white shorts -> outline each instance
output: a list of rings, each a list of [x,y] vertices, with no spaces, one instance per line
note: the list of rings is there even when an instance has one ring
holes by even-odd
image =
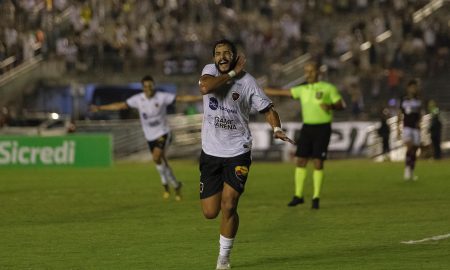
[[[415,128],[405,127],[403,129],[403,134],[402,139],[404,143],[408,143],[409,142],[416,146],[420,146],[420,141],[421,143],[420,136],[420,130]]]

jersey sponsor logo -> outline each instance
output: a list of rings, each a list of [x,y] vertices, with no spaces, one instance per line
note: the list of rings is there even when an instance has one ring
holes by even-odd
[[[419,113],[421,109],[421,103],[419,100],[415,100],[411,99],[412,100],[404,100],[401,105],[403,109],[405,114]]]
[[[215,110],[219,109],[228,113],[232,113],[237,114],[237,110],[233,109],[231,109],[224,107],[220,105],[219,104],[218,100],[214,97],[210,97],[209,101],[209,105],[210,109]]]
[[[315,95],[316,99],[322,99],[323,95],[323,92],[319,91],[318,92],[317,91]]]
[[[245,181],[247,178],[249,170],[247,166],[236,166],[235,169],[235,174],[238,179],[242,181]]]
[[[218,106],[218,100],[214,97],[210,97],[209,102],[209,107],[213,110],[217,110]]]
[[[235,92],[232,93],[232,98],[234,101],[238,100],[240,96],[239,93]]]
[[[237,111],[233,109],[231,109],[221,106],[219,106],[219,109],[223,111],[227,111],[225,112],[230,113],[237,114]]]
[[[214,119],[214,126],[217,128],[219,128],[231,130],[237,129],[235,124],[233,120],[224,118],[225,117],[220,117],[216,116]]]
[[[160,121],[156,120],[155,121],[151,121],[147,124],[151,127],[154,127],[160,125]]]

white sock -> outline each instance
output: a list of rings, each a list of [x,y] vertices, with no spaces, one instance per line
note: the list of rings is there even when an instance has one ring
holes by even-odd
[[[219,242],[220,244],[219,256],[224,257],[229,257],[230,255],[231,250],[233,246],[234,238],[227,238],[221,235],[220,236]]]
[[[156,168],[161,178],[161,181],[162,185],[167,185],[168,182],[166,176],[165,169],[165,165],[161,164],[156,164]]]
[[[412,177],[413,172],[411,168],[412,167],[406,166],[405,165],[404,175],[404,179],[407,180],[411,179]]]
[[[172,169],[166,164],[164,164],[164,174],[167,180],[172,186],[173,188],[177,188],[179,187],[179,183],[173,173]]]

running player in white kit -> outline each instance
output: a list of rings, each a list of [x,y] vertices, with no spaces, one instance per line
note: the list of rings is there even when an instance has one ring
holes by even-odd
[[[282,130],[279,117],[273,106],[272,102],[258,85],[254,77],[243,70],[245,63],[245,55],[238,55],[235,45],[227,40],[220,40],[215,43],[213,50],[214,64],[209,64],[204,67],[199,81],[200,91],[203,96],[203,104],[204,110],[202,132],[202,151],[200,159],[200,195],[203,214],[208,219],[215,219],[221,210],[222,214],[220,229],[220,248],[216,269],[230,269],[230,254],[239,224],[237,209],[239,199],[244,190],[251,163],[251,156],[252,138],[248,124],[250,111],[254,109],[265,115],[266,120],[274,130],[274,137],[295,144]]]
[[[181,191],[182,183],[178,181],[174,175],[165,155],[165,151],[170,141],[170,129],[167,120],[167,107],[175,101],[199,101],[201,96],[177,96],[173,94],[159,91],[155,91],[155,86],[153,78],[147,74],[142,80],[143,92],[135,95],[122,102],[118,102],[105,105],[92,105],[90,110],[94,112],[102,110],[124,110],[130,108],[134,108],[138,110],[143,131],[151,152],[153,160],[160,175],[162,184],[164,189],[163,198],[167,200],[170,196],[169,183],[175,191],[175,200],[181,201]]]

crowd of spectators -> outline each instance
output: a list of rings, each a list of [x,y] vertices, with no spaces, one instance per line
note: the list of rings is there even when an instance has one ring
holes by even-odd
[[[152,67],[152,73],[160,71],[166,74],[188,74],[194,72],[212,57],[209,51],[212,42],[224,37],[237,42],[245,51],[248,61],[247,68],[257,75],[266,74],[278,66],[307,52],[327,66],[330,78],[345,76],[345,80],[340,80],[341,88],[348,94],[354,118],[358,118],[364,110],[364,98],[368,96],[376,98],[387,91],[396,96],[401,89],[403,79],[408,76],[430,76],[448,64],[449,46],[449,26],[437,16],[414,24],[413,13],[429,2],[418,0],[309,0],[305,1],[287,0],[154,0],[113,0],[109,1],[91,0],[70,1],[66,0],[0,0],[0,9],[2,16],[0,35],[0,62],[14,55],[16,65],[30,58],[38,52],[48,58],[64,59],[68,73],[79,73],[96,71],[121,72]],[[387,42],[377,42],[377,38],[389,29],[391,34]],[[345,59],[348,52],[352,53],[351,58]]]
[[[450,32],[447,22],[449,18],[445,12],[426,18],[419,19],[417,11],[431,1],[389,1],[392,5],[385,4],[378,9],[359,8],[370,12],[362,12],[347,29],[343,28],[336,32],[333,38],[328,40],[323,47],[320,43],[314,47],[317,51],[316,55],[328,68],[330,79],[336,81],[344,91],[350,104],[350,111],[353,119],[361,119],[374,118],[387,106],[394,114],[398,104],[398,100],[404,93],[404,83],[412,78],[419,79],[428,79],[449,71],[449,64]],[[385,36],[387,39],[381,42]],[[369,106],[365,107],[366,102]]]

